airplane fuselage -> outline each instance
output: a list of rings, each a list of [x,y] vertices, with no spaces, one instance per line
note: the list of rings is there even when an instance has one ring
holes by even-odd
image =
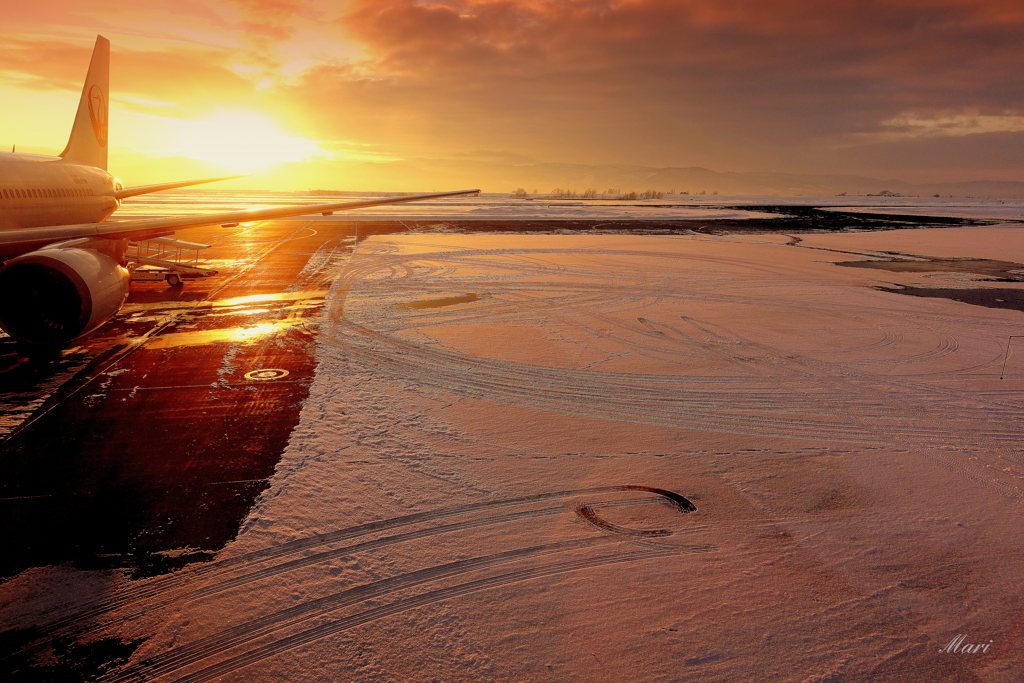
[[[60,346],[83,336],[114,316],[127,300],[131,278],[127,253],[131,240],[162,238],[182,229],[212,225],[232,226],[255,220],[269,220],[315,213],[329,215],[336,211],[477,193],[473,190],[224,212],[214,214],[106,221],[125,198],[231,178],[217,178],[125,187],[107,171],[109,41],[98,35],[67,146],[59,157],[0,152],[0,328],[10,336],[31,345]]]
[[[4,231],[43,226],[56,226],[100,222],[109,217],[120,205],[115,193],[123,188],[119,180],[105,170],[50,156],[0,152],[0,231]]]

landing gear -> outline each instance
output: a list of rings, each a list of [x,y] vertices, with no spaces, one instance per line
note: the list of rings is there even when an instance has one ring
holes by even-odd
[[[165,280],[169,286],[174,287],[182,286],[183,282],[181,278],[178,274],[173,273],[166,275]]]

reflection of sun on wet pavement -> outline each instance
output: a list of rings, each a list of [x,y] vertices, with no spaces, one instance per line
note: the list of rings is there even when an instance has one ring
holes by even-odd
[[[279,333],[285,329],[306,326],[310,322],[301,318],[262,323],[254,325],[229,328],[165,333],[145,341],[146,348],[153,350],[186,346],[191,346],[222,342],[251,342],[266,336]]]
[[[259,225],[260,244],[240,243],[220,228],[190,232],[189,237],[213,244],[212,255],[238,264],[209,279],[179,288],[133,283],[129,303],[115,318],[54,361],[12,363],[25,378],[23,391],[4,393],[0,432],[14,433],[3,445],[5,476],[0,486],[4,525],[0,525],[0,575],[13,576],[27,567],[66,563],[85,568],[119,567],[135,575],[159,573],[207,559],[232,537],[276,465],[311,383],[313,340],[329,277],[351,250],[341,243],[353,234],[347,222],[329,223],[314,232],[302,221],[280,221]]]
[[[327,293],[327,290],[305,290],[296,292],[280,292],[264,294],[249,295],[211,301],[206,303],[213,307],[229,307],[255,303],[283,301],[298,301],[310,299],[318,299],[322,300]]]

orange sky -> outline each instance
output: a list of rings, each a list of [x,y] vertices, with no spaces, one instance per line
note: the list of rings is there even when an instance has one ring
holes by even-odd
[[[502,191],[527,183],[536,164],[702,166],[716,170],[848,173],[921,182],[981,179],[1024,180],[1024,8],[1018,0],[798,1],[759,0],[550,0],[433,2],[354,0],[349,2],[142,0],[132,2],[41,0],[5,6],[0,62],[0,145],[56,154],[63,147],[96,33],[112,40],[111,170],[133,185],[251,167],[256,173],[240,185],[271,188],[438,189],[467,186]],[[556,178],[560,167],[543,166],[537,177]]]

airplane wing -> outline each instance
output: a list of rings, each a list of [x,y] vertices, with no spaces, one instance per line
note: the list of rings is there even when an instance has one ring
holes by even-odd
[[[26,253],[53,243],[86,237],[143,239],[170,234],[177,230],[221,224],[228,225],[254,221],[284,218],[317,213],[328,215],[334,212],[389,204],[479,193],[478,189],[331,203],[298,205],[212,214],[118,221],[57,226],[34,227],[0,232],[0,260]]]
[[[246,175],[237,175],[233,176],[176,182],[124,188],[115,193],[116,199],[123,199],[149,193],[173,189],[201,184],[246,177]]]

